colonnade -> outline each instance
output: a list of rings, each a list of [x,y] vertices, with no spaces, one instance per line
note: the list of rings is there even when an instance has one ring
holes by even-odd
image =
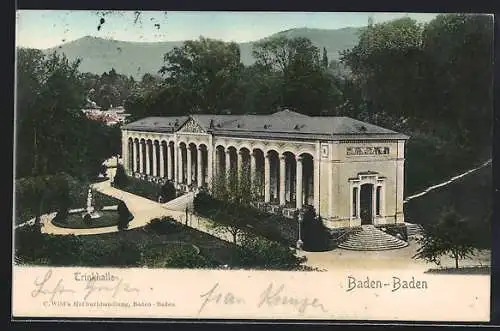
[[[241,179],[246,179],[251,187],[261,194],[264,202],[298,209],[302,208],[304,204],[317,205],[319,197],[314,194],[315,188],[318,184],[319,176],[314,175],[318,165],[311,154],[307,153],[279,152],[273,149],[265,151],[259,148],[252,149],[218,145],[213,150],[203,143],[199,144],[139,138],[129,138],[124,163],[129,173],[137,173],[159,178],[165,178],[175,183],[179,187],[207,187],[216,176],[225,176],[232,171]]]

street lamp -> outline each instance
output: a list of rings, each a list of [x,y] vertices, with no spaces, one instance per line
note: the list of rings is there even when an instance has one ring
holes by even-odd
[[[297,249],[301,250],[303,246],[303,242],[301,239],[301,224],[303,220],[303,217],[302,212],[299,211],[298,216],[298,239],[296,243],[296,245]]]

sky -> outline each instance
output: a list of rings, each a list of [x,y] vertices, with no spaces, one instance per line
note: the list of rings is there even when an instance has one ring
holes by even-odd
[[[145,42],[162,41],[177,41],[195,39],[201,36],[229,41],[243,42],[257,40],[277,32],[293,28],[302,28],[337,29],[347,27],[355,27],[366,26],[368,19],[372,14],[374,24],[407,16],[421,22],[428,22],[438,14],[412,13],[355,13],[343,12],[339,13],[317,12],[177,12],[143,11],[139,13],[131,11],[94,11],[42,10],[19,10],[16,14],[16,45],[42,49],[48,48],[86,36],[92,36],[116,40]],[[104,22],[100,24],[103,18]]]

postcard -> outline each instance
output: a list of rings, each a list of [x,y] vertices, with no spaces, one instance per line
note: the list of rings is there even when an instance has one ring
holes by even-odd
[[[276,320],[489,322],[490,318],[492,142],[493,15],[485,14],[242,12],[188,12],[23,10],[17,11],[14,210],[13,235],[12,318],[124,318]]]

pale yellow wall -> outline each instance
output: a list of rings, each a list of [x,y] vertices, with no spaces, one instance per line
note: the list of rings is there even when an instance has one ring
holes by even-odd
[[[396,206],[399,214],[397,223],[405,221],[402,214],[403,186],[403,181],[398,176],[398,157],[401,168],[404,164],[404,141],[401,140],[398,147],[398,141],[381,141],[379,142],[331,142],[331,148],[332,154],[329,160],[322,160],[321,177],[321,187],[320,196],[321,206],[320,210],[323,217],[331,219],[335,227],[344,226],[349,226],[348,220],[350,215],[351,187],[349,183],[349,178],[357,177],[357,173],[370,171],[377,172],[379,176],[385,177],[385,219],[376,219],[374,224],[395,223]],[[347,147],[389,147],[389,154],[385,155],[347,155],[346,150]],[[332,161],[332,167],[333,195],[330,197],[333,204],[333,215],[328,215],[328,201],[330,200],[328,189],[329,172],[327,166]],[[399,192],[396,187],[396,180],[401,180]],[[355,221],[349,225],[357,225]]]

